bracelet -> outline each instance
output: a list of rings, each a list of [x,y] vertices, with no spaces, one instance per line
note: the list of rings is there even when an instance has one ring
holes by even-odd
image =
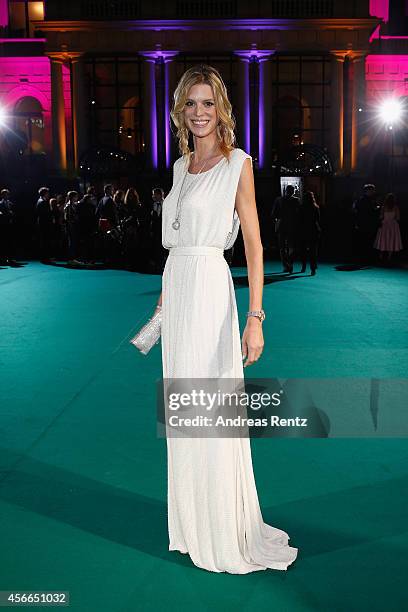
[[[260,321],[262,323],[266,317],[265,313],[263,309],[262,309],[258,311],[248,311],[247,313],[247,317],[252,316],[257,317]]]

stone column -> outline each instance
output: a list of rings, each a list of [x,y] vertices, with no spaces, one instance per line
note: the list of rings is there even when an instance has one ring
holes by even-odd
[[[174,90],[177,84],[176,79],[174,57],[179,53],[176,51],[163,51],[161,52],[164,57],[164,71],[165,85],[164,90],[165,94],[164,103],[164,124],[165,158],[165,167],[169,169],[172,167],[172,148],[173,138],[171,128],[171,124],[170,111],[172,107]]]
[[[144,64],[143,75],[144,79],[143,88],[143,112],[144,134],[144,140],[147,166],[151,168],[158,168],[158,162],[157,117],[156,82],[155,72],[156,68],[156,61],[154,56],[152,56],[152,52],[141,52],[144,58]]]
[[[352,132],[351,137],[351,172],[358,172],[361,168],[362,155],[365,153],[361,143],[363,130],[362,119],[364,115],[365,105],[365,53],[354,53],[351,58],[353,70],[353,77],[351,101],[351,128]]]
[[[179,51],[167,51],[162,49],[160,44],[156,44],[156,50],[141,52],[145,60],[144,114],[150,125],[149,134],[146,134],[146,148],[150,138],[150,149],[148,158],[151,166],[155,168],[162,167],[168,168],[172,167],[171,154],[171,138],[170,119],[171,99],[175,85],[174,72],[170,68],[173,59]],[[157,70],[160,70],[163,88],[157,87]],[[173,88],[170,92],[170,79]]]
[[[160,68],[160,77],[162,80],[162,87],[158,87],[156,82],[158,131],[159,155],[159,168],[170,168],[172,165],[172,156],[171,145],[172,139],[170,119],[171,97],[174,90],[170,93],[170,73],[174,82],[174,72],[169,70],[173,63],[173,59],[178,53],[178,51],[170,51],[162,50],[161,45],[156,45],[155,58],[156,63]]]
[[[258,50],[254,44],[251,50],[234,51],[240,59],[239,68],[239,83],[238,94],[239,122],[237,128],[239,139],[240,147],[250,153],[255,154],[258,160],[258,166],[261,170],[271,165],[272,117],[270,66],[267,62],[274,55],[274,50]],[[250,64],[255,70],[254,77],[254,84],[257,88],[251,102],[249,75]],[[255,141],[251,142],[251,131]]]
[[[176,62],[174,61],[170,61],[166,63],[167,69],[167,74],[168,84],[167,88],[168,94],[168,113],[167,126],[169,142],[168,150],[169,152],[169,158],[166,162],[167,167],[170,168],[172,164],[171,160],[175,157],[179,157],[179,152],[177,147],[177,143],[172,133],[172,129],[174,132],[176,129],[170,117],[170,111],[173,105],[173,97],[177,85]]]
[[[51,65],[51,86],[52,108],[53,151],[56,168],[60,171],[66,171],[67,167],[67,141],[65,117],[65,111],[62,68],[63,59],[56,55],[50,55]]]
[[[343,172],[344,160],[344,151],[343,147],[344,131],[344,75],[343,75],[346,52],[340,51],[331,51],[332,58],[331,65],[331,108],[330,112],[331,132],[330,142],[331,142],[330,152],[333,160],[334,169],[337,174]]]
[[[87,144],[86,106],[84,86],[84,65],[81,53],[75,54],[70,53],[71,67],[71,85],[72,107],[73,144],[74,169],[78,169],[80,157],[86,148]]]
[[[258,125],[259,135],[258,139],[259,145],[259,151],[258,156],[260,169],[271,169],[272,160],[272,85],[270,60],[274,53],[274,51],[261,51],[262,55],[259,59],[259,100]]]
[[[251,119],[250,110],[249,81],[249,63],[250,59],[247,51],[237,51],[236,54],[239,58],[238,69],[238,92],[237,108],[238,112],[237,121],[237,139],[239,147],[249,153],[251,151],[250,132],[250,123]]]

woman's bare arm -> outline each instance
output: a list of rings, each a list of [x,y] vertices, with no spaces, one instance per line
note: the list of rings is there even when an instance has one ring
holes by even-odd
[[[244,243],[248,270],[249,292],[250,290],[249,303],[249,310],[260,310],[262,307],[262,302],[264,271],[263,266],[263,248],[261,240],[259,223],[256,204],[253,172],[250,159],[245,159],[238,185],[235,204],[240,220]]]
[[[254,178],[250,159],[246,159],[243,164],[236,195],[235,207],[239,215],[244,242],[248,273],[249,293],[249,310],[260,310],[262,306],[264,276],[263,259],[263,248],[261,240],[259,222],[256,204]],[[246,326],[242,338],[242,352],[243,358],[247,357],[244,367],[251,365],[258,360],[262,352],[264,344],[261,320],[252,316],[247,318]]]

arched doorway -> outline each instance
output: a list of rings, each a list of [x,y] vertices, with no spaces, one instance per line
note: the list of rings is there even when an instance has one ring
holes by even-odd
[[[19,134],[24,135],[24,139],[27,144],[25,148],[21,153],[23,155],[39,155],[44,154],[45,150],[44,137],[44,125],[43,110],[39,101],[31,96],[27,96],[19,99],[15,106],[13,114],[14,129]]]
[[[17,101],[14,109],[13,116],[14,129],[16,133],[21,135],[23,140],[26,144],[25,148],[19,152],[22,155],[42,155],[45,151],[45,130],[42,106],[38,100],[31,96],[26,96]]]
[[[1,173],[13,180],[24,180],[44,172],[46,165],[46,160],[43,109],[41,104],[34,96],[20,96],[15,98],[16,102],[9,102],[8,106],[7,119],[0,127],[0,137]]]

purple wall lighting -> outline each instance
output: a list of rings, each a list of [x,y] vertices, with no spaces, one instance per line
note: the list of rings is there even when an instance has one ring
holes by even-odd
[[[251,50],[237,50],[235,53],[245,63],[244,88],[244,98],[242,106],[244,113],[244,141],[243,145],[246,151],[251,151],[251,120],[258,118],[257,134],[258,146],[257,156],[258,158],[258,167],[263,169],[265,162],[265,74],[266,67],[265,62],[274,54],[274,50],[259,50],[254,43]],[[251,108],[251,104],[249,86],[249,63],[257,64],[258,87],[257,108]]]
[[[160,62],[164,64],[164,100],[162,101],[164,105],[164,123],[165,165],[168,169],[171,165],[171,139],[170,118],[169,114],[170,110],[169,73],[169,64],[179,52],[162,50],[158,43],[156,50],[141,52],[144,57],[155,66]],[[155,169],[159,166],[158,151],[159,146],[158,139],[158,122],[156,76],[156,72],[153,68],[150,73],[150,84],[149,82],[151,101],[151,116],[150,114],[151,128],[152,162]]]
[[[242,94],[244,99],[241,102],[241,108],[244,116],[243,117],[244,128],[243,135],[244,141],[242,145],[245,151],[250,152],[251,150],[251,116],[249,82],[249,64],[252,60],[251,51],[245,50],[238,50],[234,52],[240,59],[243,64],[242,68],[244,73],[242,76],[243,80],[243,89]]]

